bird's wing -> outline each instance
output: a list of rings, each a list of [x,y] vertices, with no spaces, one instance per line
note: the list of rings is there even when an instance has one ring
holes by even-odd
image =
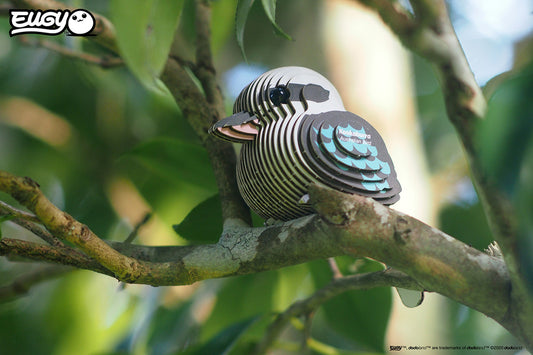
[[[233,142],[242,143],[253,140],[257,134],[260,126],[258,118],[246,112],[240,112],[228,117],[220,120],[209,129],[209,133],[214,135],[222,139]]]
[[[339,190],[371,197],[385,204],[392,204],[398,200],[401,187],[397,179],[393,164],[382,138],[376,130],[364,119],[352,113],[344,111],[333,111],[324,113],[305,116],[299,131],[299,141],[305,161],[323,183]]]

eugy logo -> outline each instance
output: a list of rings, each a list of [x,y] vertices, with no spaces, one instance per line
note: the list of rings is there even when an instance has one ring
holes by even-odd
[[[50,35],[57,35],[63,32],[67,28],[71,35],[80,36],[87,35],[95,28],[95,18],[89,11],[82,9],[78,9],[71,12],[70,10],[9,10],[11,29],[9,33],[12,36],[23,34],[32,33]]]

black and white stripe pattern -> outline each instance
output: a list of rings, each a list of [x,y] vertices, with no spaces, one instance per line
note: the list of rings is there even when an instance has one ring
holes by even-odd
[[[266,72],[251,83],[241,92],[234,105],[234,115],[218,122],[210,129],[210,133],[231,141],[243,143],[237,167],[237,181],[241,194],[250,208],[265,219],[288,220],[312,213],[312,208],[301,199],[307,192],[308,185],[312,182],[318,182],[342,191],[371,197],[385,204],[392,204],[398,200],[401,188],[397,180],[393,165],[381,138],[374,128],[362,118],[346,111],[338,93],[331,83],[321,75],[309,69],[298,67],[283,67]]]

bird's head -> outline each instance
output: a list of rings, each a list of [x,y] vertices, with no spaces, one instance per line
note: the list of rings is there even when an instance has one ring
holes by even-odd
[[[304,113],[315,114],[331,111],[345,110],[341,98],[334,86],[322,75],[308,68],[291,66],[271,70],[261,75],[242,90],[235,102],[233,113],[246,112],[266,122],[293,116]]]
[[[315,71],[302,67],[283,67],[271,70],[261,75],[242,90],[235,102],[233,110],[233,115],[220,120],[209,129],[209,133],[226,140],[239,143],[253,141],[258,133],[261,126],[280,119],[300,118],[305,114],[316,114],[333,111],[345,111],[341,98],[334,86],[324,77]]]

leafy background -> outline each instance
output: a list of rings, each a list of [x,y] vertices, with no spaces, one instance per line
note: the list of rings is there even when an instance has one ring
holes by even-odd
[[[214,179],[206,154],[158,78],[170,46],[174,29],[178,29],[185,56],[194,41],[194,9],[192,1],[144,1],[141,10],[125,0],[69,2],[109,16],[117,28],[117,38],[127,66],[108,70],[69,59],[42,48],[31,48],[8,36],[8,19],[0,21],[0,169],[37,180],[48,198],[106,239],[123,241],[148,210],[154,215],[140,233],[138,242],[153,245],[215,242],[221,230],[220,208]],[[262,335],[274,312],[282,311],[296,300],[309,295],[332,279],[327,261],[319,260],[306,264],[248,276],[206,281],[191,286],[159,287],[123,285],[110,278],[79,270],[35,287],[26,297],[0,304],[0,352],[8,354],[103,354],[244,353]],[[298,64],[325,71],[325,60],[310,43],[320,37],[319,28],[322,1],[294,0],[283,2],[267,1],[213,0],[212,42],[230,113],[237,74],[250,75],[276,66]],[[434,185],[450,173],[457,177],[440,206],[439,228],[481,250],[492,240],[451,125],[446,119],[442,96],[431,67],[421,58],[412,57],[414,91],[424,148]],[[501,176],[501,181],[524,215],[521,241],[524,252],[531,251],[531,202],[524,196],[532,196],[530,182],[533,160],[531,100],[523,94],[533,90],[531,65],[511,76],[494,78],[485,88],[491,91],[487,124],[480,140],[487,152],[485,163]],[[387,332],[405,325],[389,323],[394,295],[390,289],[347,292],[324,304],[315,315],[311,332],[315,353],[381,353],[388,349]],[[436,345],[511,345],[516,341],[495,322],[466,307],[445,299],[431,321],[441,323]],[[0,259],[0,285],[8,283],[20,274],[39,267]],[[344,274],[376,270],[384,266],[375,262],[344,257],[336,259]],[[301,323],[296,324],[284,334],[283,341],[277,345],[282,353],[299,347]],[[54,40],[73,48],[100,53],[93,44],[76,37],[60,36]],[[2,223],[2,235],[21,235],[25,233],[9,223]],[[451,2],[454,22],[469,19]],[[514,60],[527,63],[530,57],[523,50]],[[242,62],[244,52],[249,64]]]

